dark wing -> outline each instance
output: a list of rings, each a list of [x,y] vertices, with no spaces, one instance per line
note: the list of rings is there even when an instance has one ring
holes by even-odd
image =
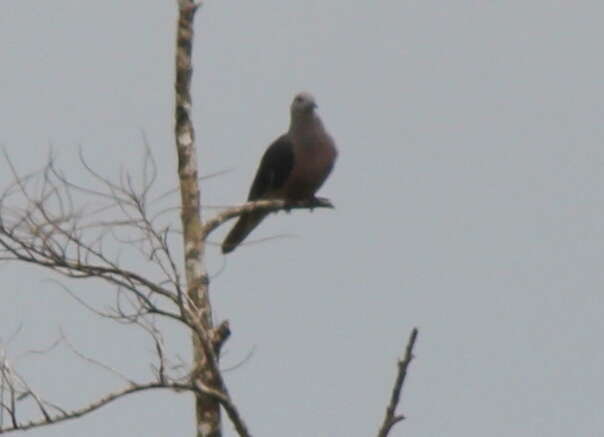
[[[249,193],[248,200],[256,200],[262,198],[268,194],[283,187],[289,176],[294,166],[294,147],[286,134],[280,137],[270,145],[264,154],[261,161]]]
[[[255,200],[266,197],[282,188],[285,184],[294,166],[294,148],[287,135],[282,135],[268,147],[262,158],[258,169],[249,193],[248,200]],[[269,213],[265,211],[254,211],[242,214],[237,222],[225,239],[222,245],[222,249],[223,253],[228,253],[235,249],[263,219]]]

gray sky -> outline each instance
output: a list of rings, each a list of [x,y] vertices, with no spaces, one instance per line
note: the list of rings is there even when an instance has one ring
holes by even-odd
[[[227,374],[228,386],[256,436],[375,436],[394,377],[395,363],[413,326],[421,328],[415,356],[404,392],[402,411],[408,419],[396,427],[393,436],[599,436],[603,433],[604,353],[599,341],[604,327],[603,225],[604,100],[602,48],[604,3],[597,1],[391,1],[309,0],[302,2],[232,0],[207,2],[196,19],[194,101],[201,173],[233,170],[204,184],[202,196],[206,205],[236,204],[244,199],[264,147],[287,127],[289,102],[295,92],[306,89],[315,93],[323,119],[340,146],[340,158],[332,176],[321,192],[337,205],[336,211],[297,212],[270,217],[253,235],[252,240],[277,235],[295,235],[241,248],[225,260],[213,246],[207,263],[213,274],[212,292],[218,318],[229,318],[234,329],[222,365],[233,366],[254,349],[252,360]],[[160,166],[159,193],[177,184],[172,130],[173,50],[176,1],[4,1],[0,7],[0,142],[23,171],[43,165],[50,145],[76,180],[78,146],[100,171],[117,177],[120,166],[139,169],[143,129]],[[9,346],[11,356],[49,344],[62,328],[77,347],[133,376],[147,371],[153,347],[140,333],[92,317],[48,279],[47,272],[4,264],[0,329],[3,340],[22,323],[23,330]],[[193,435],[192,403],[187,395],[159,394],[131,396],[81,420],[30,432],[30,436],[142,436]],[[88,367],[61,347],[46,357],[25,357],[16,362],[38,391],[65,406],[75,406],[120,384],[102,372],[84,372]],[[71,287],[96,303],[111,302],[104,286],[79,282]],[[167,331],[174,352],[189,357],[189,338],[171,324]],[[12,181],[5,169],[0,186]],[[131,260],[144,273],[145,263]]]

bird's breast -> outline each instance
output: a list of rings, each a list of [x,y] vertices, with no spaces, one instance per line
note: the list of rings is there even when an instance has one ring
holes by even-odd
[[[316,192],[324,182],[332,170],[337,155],[337,151],[333,142],[330,137],[326,136],[323,140],[319,141],[315,139],[297,145],[294,149],[294,166],[285,187],[285,198],[292,200],[303,200],[314,196]]]

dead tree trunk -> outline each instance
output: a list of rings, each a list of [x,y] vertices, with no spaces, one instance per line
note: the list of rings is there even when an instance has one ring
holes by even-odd
[[[193,24],[196,11],[199,5],[190,0],[179,0],[179,17],[177,30],[175,100],[175,139],[178,156],[178,169],[181,198],[181,213],[185,266],[186,288],[185,305],[193,322],[200,325],[193,335],[194,382],[210,388],[220,388],[220,378],[216,371],[218,356],[208,346],[210,335],[213,329],[212,311],[209,296],[209,279],[203,262],[204,248],[200,210],[200,190],[198,182],[198,169],[194,130],[191,118],[191,103],[190,86],[192,71],[192,52]],[[220,406],[218,400],[199,391],[196,396],[197,437],[219,437],[221,433]]]

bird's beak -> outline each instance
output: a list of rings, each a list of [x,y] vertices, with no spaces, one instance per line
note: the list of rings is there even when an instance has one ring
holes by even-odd
[[[318,107],[318,105],[317,104],[313,102],[311,105],[312,110],[313,109],[317,109]]]

